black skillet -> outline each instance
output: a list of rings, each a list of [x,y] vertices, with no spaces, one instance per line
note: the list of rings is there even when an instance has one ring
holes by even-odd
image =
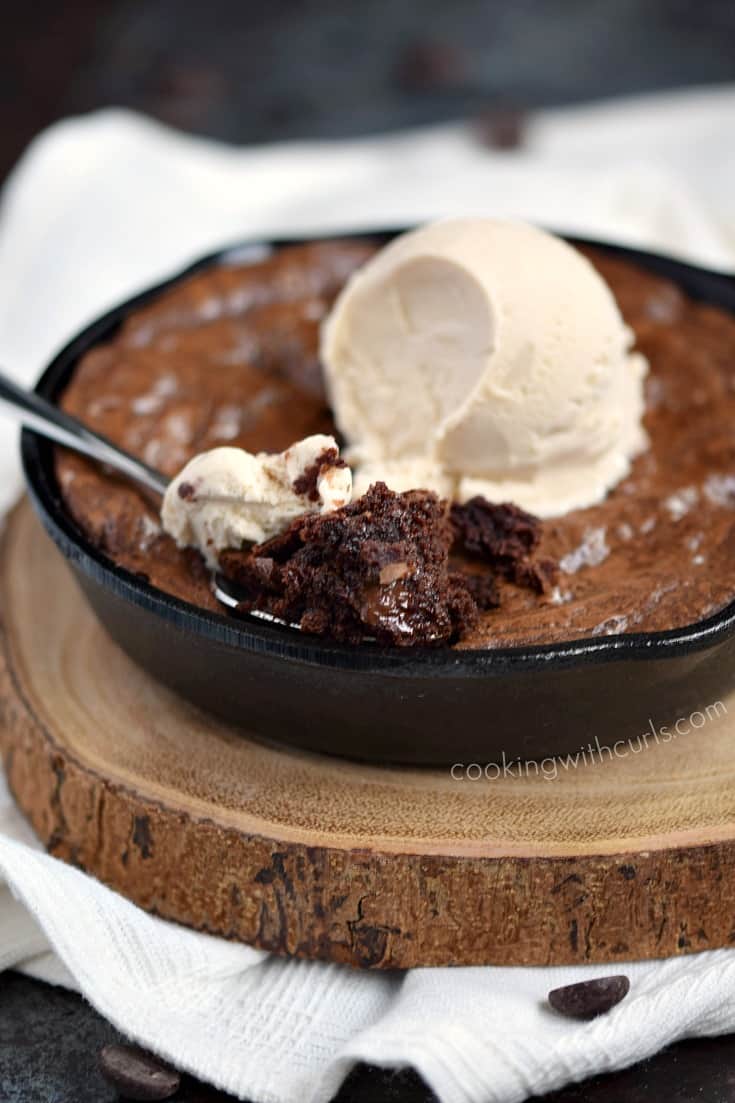
[[[428,651],[341,645],[314,638],[287,627],[213,614],[163,593],[107,559],[75,525],[63,503],[54,474],[52,445],[28,429],[22,433],[22,458],[30,496],[44,526],[68,560],[91,606],[114,640],[151,675],[201,707],[258,736],[305,749],[383,763],[428,764],[512,763],[518,758],[535,760],[613,744],[712,704],[735,684],[735,600],[707,619],[667,632],[626,634],[540,646],[464,651],[448,649]],[[250,247],[216,253],[112,311],[88,327],[56,356],[37,384],[37,392],[53,401],[61,394],[82,354],[110,337],[127,315],[194,271],[232,259]],[[688,295],[735,312],[735,279],[642,251],[585,242],[622,256],[677,283]],[[271,249],[292,242],[270,242]]]

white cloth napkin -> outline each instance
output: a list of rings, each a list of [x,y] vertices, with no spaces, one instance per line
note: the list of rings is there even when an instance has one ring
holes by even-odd
[[[242,237],[407,223],[442,214],[479,211],[530,218],[561,229],[632,242],[726,269],[735,269],[735,88],[721,88],[540,114],[531,121],[528,147],[523,153],[489,154],[459,125],[332,145],[317,143],[237,150],[180,135],[123,111],[109,111],[57,124],[34,142],[5,188],[0,211],[0,362],[29,384],[58,345],[95,314],[203,252]],[[18,967],[49,982],[78,988],[120,1030],[202,1078],[256,1103],[327,1103],[353,1062],[415,1066],[444,1103],[510,1103],[638,1060],[681,1037],[735,1031],[735,952],[721,951],[623,967],[633,983],[629,997],[610,1014],[588,1025],[564,1020],[544,1007],[546,993],[555,986],[622,967],[418,969],[403,975],[362,974],[338,967],[283,960],[152,918],[82,873],[42,854],[0,780],[0,968]],[[19,483],[13,430],[6,420],[0,424],[0,505],[8,505]]]

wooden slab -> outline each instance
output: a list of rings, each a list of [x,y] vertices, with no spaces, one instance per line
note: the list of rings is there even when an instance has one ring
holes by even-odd
[[[7,522],[0,559],[0,591],[4,628],[0,659],[0,742],[11,789],[50,852],[87,870],[149,911],[273,951],[370,967],[496,963],[602,962],[669,955],[729,945],[735,940],[735,700],[702,703],[703,726],[664,743],[638,741],[638,729],[620,734],[629,750],[621,757],[567,768],[544,763],[547,775],[475,781],[453,779],[448,771],[381,769],[269,747],[200,713],[159,686],[117,649],[94,619],[62,560],[24,502]]]

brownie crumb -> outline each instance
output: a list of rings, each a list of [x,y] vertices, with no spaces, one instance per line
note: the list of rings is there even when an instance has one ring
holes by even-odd
[[[313,463],[305,468],[303,472],[292,484],[292,488],[295,494],[306,497],[310,501],[315,502],[319,500],[318,481],[322,470],[326,467],[342,468],[346,466],[345,461],[339,457],[337,449],[330,448],[323,450]]]
[[[449,554],[453,538],[447,504],[429,491],[392,492],[382,483],[375,483],[362,498],[334,512],[297,518],[284,533],[248,551],[226,551],[220,555],[220,568],[244,593],[241,611],[262,610],[311,632],[347,642],[372,639],[381,644],[403,646],[432,646],[456,640],[477,622],[478,606],[463,577],[449,571]]]
[[[539,594],[548,594],[558,581],[559,573],[559,566],[556,561],[548,557],[520,561],[516,564],[512,580],[517,584],[528,588]]]
[[[498,607],[501,602],[499,590],[495,576],[489,572],[477,573],[471,573],[463,571],[455,571],[452,576],[457,584],[462,586],[471,596],[480,611],[486,611]]]
[[[195,496],[195,488],[192,483],[184,481],[179,484],[177,491],[180,498],[184,500],[193,500]]]
[[[453,504],[449,513],[456,542],[464,552],[480,558],[489,565],[495,573],[521,586],[527,587],[539,593],[547,592],[556,581],[558,568],[553,560],[546,558],[534,559],[541,537],[542,522],[538,518],[511,503],[494,504],[479,495],[462,504]]]

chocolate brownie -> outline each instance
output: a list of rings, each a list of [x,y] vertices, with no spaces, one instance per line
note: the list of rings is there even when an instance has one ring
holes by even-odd
[[[449,570],[468,572],[478,617],[454,646],[479,648],[553,642],[612,633],[674,628],[710,615],[735,596],[735,317],[722,310],[688,299],[676,286],[628,261],[590,250],[588,255],[612,289],[648,363],[645,424],[651,447],[636,460],[630,474],[598,505],[548,521],[522,538],[533,543],[533,555],[525,567],[518,557],[512,569],[502,569],[502,533],[492,533],[471,503],[461,524],[472,547],[452,549]],[[310,433],[335,432],[318,364],[318,326],[346,277],[378,248],[368,241],[350,240],[287,248],[252,264],[214,265],[185,280],[133,314],[115,336],[83,357],[61,401],[66,409],[171,476],[195,453],[223,444],[277,452]],[[148,577],[152,584],[196,604],[220,611],[197,553],[179,550],[160,529],[155,506],[125,481],[59,449],[56,468],[64,500],[80,527],[114,562]],[[560,563],[556,581],[548,561]],[[456,624],[446,639],[455,640]]]
[[[450,514],[450,505],[428,491],[393,492],[379,481],[358,500],[332,513],[300,517],[283,533],[251,550],[227,551],[220,555],[221,572],[243,592],[240,612],[262,611],[299,626],[304,630],[354,644],[365,639],[398,646],[429,646],[456,641],[476,624],[480,610],[498,604],[493,570],[476,576],[451,568],[450,553],[453,547],[463,548],[463,533]],[[506,546],[495,568],[513,576],[515,562],[531,563],[532,549],[525,537],[529,516],[504,505],[495,510],[484,502],[488,525],[498,509],[502,515],[495,527],[505,532]],[[514,540],[513,529],[521,529],[524,534]],[[518,578],[531,579],[530,572]]]

